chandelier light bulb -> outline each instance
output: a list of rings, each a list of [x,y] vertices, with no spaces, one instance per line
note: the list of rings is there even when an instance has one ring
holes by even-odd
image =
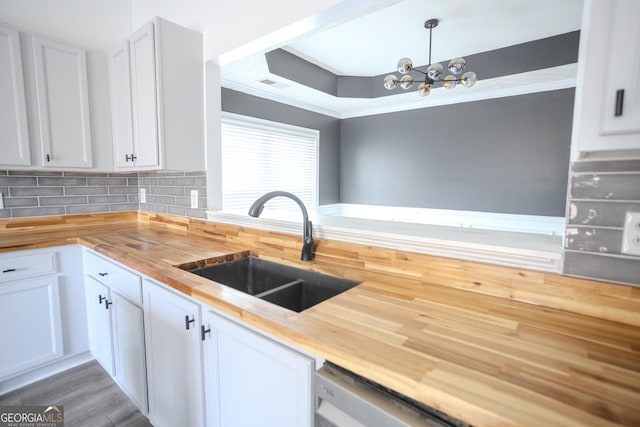
[[[452,74],[446,76],[443,81],[443,87],[448,89],[452,89],[456,87],[458,82],[457,78],[453,75]]]
[[[477,81],[477,77],[476,73],[470,71],[465,73],[464,73],[461,78],[461,84],[466,87],[471,87],[475,85]]]
[[[411,75],[404,75],[400,80],[400,87],[405,90],[407,90],[413,87],[414,79]]]
[[[413,69],[413,64],[410,58],[404,57],[399,60],[397,66],[397,71],[402,74],[406,74],[409,72]]]
[[[427,69],[427,75],[430,79],[435,80],[439,80],[441,77],[444,71],[444,67],[439,63],[435,63],[430,65]]]
[[[398,85],[398,79],[396,75],[392,74],[388,75],[384,78],[384,86],[387,90],[391,90],[395,89]]]
[[[448,65],[448,70],[452,73],[456,75],[461,73],[465,69],[466,65],[466,63],[465,59],[460,57],[456,57],[451,60]]]
[[[423,97],[425,97],[429,95],[431,90],[431,84],[423,83],[419,85],[419,95]]]

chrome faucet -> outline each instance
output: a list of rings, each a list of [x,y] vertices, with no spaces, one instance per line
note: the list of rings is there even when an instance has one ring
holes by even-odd
[[[259,217],[263,210],[266,203],[271,199],[278,196],[287,197],[295,201],[301,208],[303,216],[303,245],[301,255],[301,261],[309,261],[313,259],[313,247],[314,243],[312,233],[312,222],[309,220],[307,210],[304,204],[298,197],[291,193],[282,191],[274,191],[265,194],[256,200],[249,209],[248,215],[256,218]]]

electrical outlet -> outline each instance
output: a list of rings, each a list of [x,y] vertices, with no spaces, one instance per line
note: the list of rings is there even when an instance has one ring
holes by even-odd
[[[146,189],[144,188],[140,188],[139,193],[139,195],[140,203],[146,203]]]
[[[625,221],[623,233],[622,252],[623,253],[631,255],[640,255],[640,212],[626,212]]]
[[[198,190],[196,189],[192,190],[191,191],[191,208],[198,208]]]

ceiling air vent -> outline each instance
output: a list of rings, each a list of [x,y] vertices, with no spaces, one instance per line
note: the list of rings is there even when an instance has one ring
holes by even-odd
[[[272,87],[281,89],[284,88],[290,87],[290,85],[283,83],[274,81],[267,78],[264,79],[259,81],[259,82]]]

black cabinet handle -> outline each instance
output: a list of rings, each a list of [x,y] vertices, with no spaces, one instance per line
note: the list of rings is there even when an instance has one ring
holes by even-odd
[[[108,275],[109,274],[105,272],[101,272],[97,274],[102,277],[103,277]]]
[[[206,334],[211,332],[211,330],[212,329],[208,328],[206,330],[204,325],[201,325],[201,340],[204,341],[205,341],[205,336]]]
[[[187,315],[185,315],[185,326],[186,330],[188,330],[190,329],[190,325],[191,323],[195,323],[195,318],[189,319],[189,316]]]
[[[10,269],[3,270],[2,273],[5,273],[14,272],[17,270],[14,268],[8,268]]]
[[[125,161],[128,162],[133,160],[127,153],[125,156]]]
[[[110,305],[114,304],[113,303],[105,299],[105,309],[107,309],[108,310]]]
[[[621,89],[616,91],[615,108],[614,115],[615,117],[619,117],[623,115],[624,90],[625,89]]]
[[[132,152],[131,156],[131,160],[133,161],[137,160],[137,156],[135,156]]]
[[[46,161],[49,162],[51,161],[51,158],[49,154],[46,154]]]
[[[106,301],[106,297],[101,295],[99,295],[99,304],[103,304],[102,303],[105,299]]]

